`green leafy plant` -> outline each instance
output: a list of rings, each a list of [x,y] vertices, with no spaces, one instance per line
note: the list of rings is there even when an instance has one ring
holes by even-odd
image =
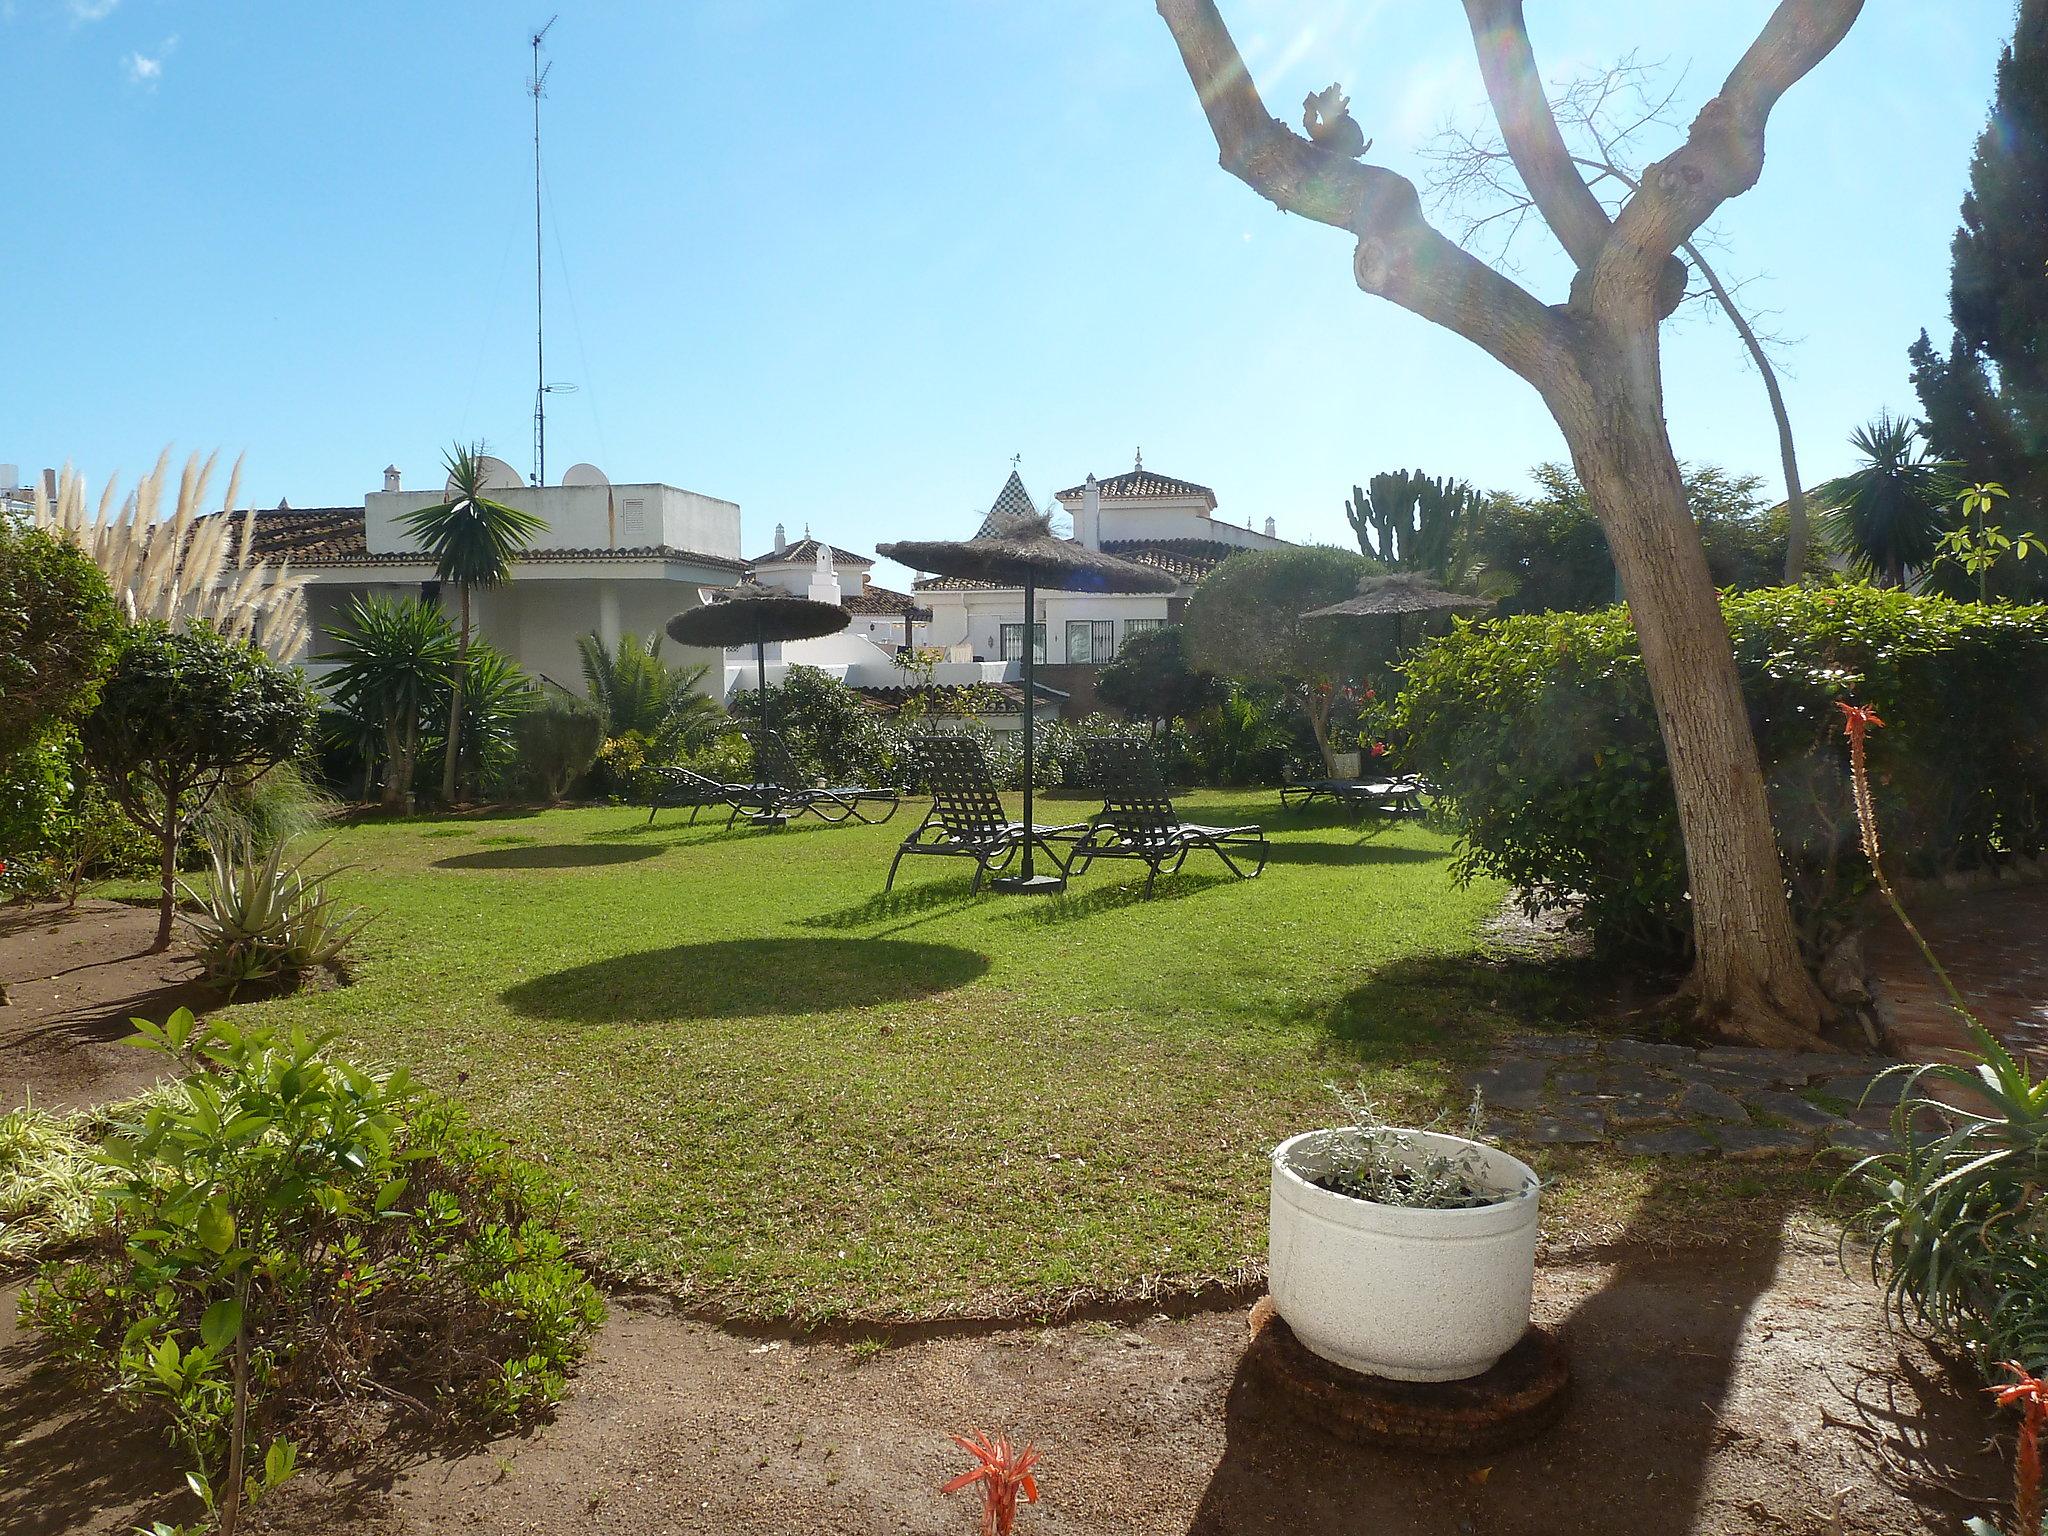
[[[1920,879],[2036,855],[2048,847],[2048,748],[2036,702],[2048,688],[2048,608],[1962,604],[1858,583],[1725,594],[1721,601],[1767,780],[1781,859],[1807,944],[1823,947],[1870,885],[1849,855],[1856,841],[1833,703],[1852,693],[1902,722],[1875,788],[1904,872]],[[1565,907],[1603,947],[1678,958],[1691,940],[1686,870],[1663,748],[1634,630],[1623,607],[1590,614],[1529,614],[1485,624],[1460,624],[1407,661],[1404,686],[1382,720],[1405,768],[1430,779],[1463,838],[1458,868],[1507,880],[1534,906]]]
[[[208,844],[210,878],[203,889],[185,888],[199,910],[180,915],[196,936],[196,949],[209,980],[230,986],[281,975],[295,976],[319,967],[333,965],[371,919],[357,909],[344,909],[325,887],[338,869],[309,877],[304,867],[321,849],[294,860],[285,841],[272,843],[267,850],[247,839],[230,837]]]
[[[495,586],[511,579],[513,561],[547,526],[544,519],[486,496],[489,476],[484,443],[458,444],[445,455],[448,490],[446,500],[404,515],[400,522],[435,560],[437,579],[457,586],[459,606],[459,627],[453,673],[458,685],[451,691],[444,740],[442,798],[453,802],[458,790],[463,712],[468,699],[461,682],[470,662],[472,589]]]
[[[25,1262],[88,1234],[99,1219],[96,1205],[108,1176],[85,1133],[82,1114],[54,1114],[28,1103],[0,1115],[0,1267]]]
[[[1933,561],[1948,517],[1946,508],[1954,493],[1952,467],[1929,453],[1919,423],[1884,413],[1852,433],[1851,442],[1864,459],[1859,468],[1822,484],[1816,491],[1822,529],[1858,574],[1891,587],[1904,587],[1911,572]]]
[[[138,1021],[137,1041],[188,1072],[112,1125],[100,1153],[113,1176],[104,1196],[105,1220],[69,1262],[47,1264],[24,1300],[24,1313],[72,1367],[128,1403],[155,1413],[189,1461],[188,1483],[222,1533],[232,1533],[248,1506],[292,1475],[302,1443],[349,1440],[387,1409],[502,1423],[553,1400],[604,1308],[550,1223],[562,1214],[562,1191],[470,1129],[457,1108],[417,1089],[402,1071],[370,1072],[331,1053],[328,1038],[197,1021],[182,1009],[161,1026]]]
[[[87,760],[121,810],[156,839],[160,855],[157,949],[168,947],[172,932],[181,839],[223,784],[269,764],[295,758],[309,746],[315,710],[308,685],[299,669],[280,666],[250,644],[228,640],[199,622],[181,633],[156,622],[133,627],[122,636],[95,708],[80,724],[80,737]]]
[[[637,734],[658,762],[694,745],[725,724],[724,710],[700,689],[709,667],[703,665],[670,667],[659,658],[664,637],[658,632],[643,640],[632,634],[621,635],[614,649],[607,651],[600,636],[594,632],[578,637],[579,653],[589,699],[604,720],[607,739]]]
[[[563,799],[574,782],[589,769],[604,740],[602,718],[585,703],[557,690],[547,690],[513,723],[518,768],[532,790],[551,802]]]
[[[1970,485],[1955,497],[1964,513],[1964,524],[1942,536],[1936,546],[1935,565],[1949,564],[1973,581],[1978,602],[1990,601],[1990,577],[1994,568],[2008,560],[2023,561],[2031,554],[2048,554],[2048,542],[2030,531],[2008,536],[1999,526],[1986,522],[1997,501],[2006,498],[2005,488],[1994,481]]]
[[[380,755],[383,763],[382,802],[385,810],[402,811],[409,807],[415,764],[427,718],[452,681],[458,650],[455,632],[440,608],[415,598],[395,599],[372,595],[354,600],[346,623],[329,632],[332,649],[318,659],[334,665],[327,684],[341,716],[341,732],[372,768]]]
[[[0,764],[91,704],[96,686],[109,663],[122,622],[104,577],[90,559],[70,541],[54,533],[17,527],[0,517]]]

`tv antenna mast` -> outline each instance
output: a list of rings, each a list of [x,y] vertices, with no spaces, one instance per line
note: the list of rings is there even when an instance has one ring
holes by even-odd
[[[534,423],[534,466],[532,483],[537,487],[545,485],[545,401],[552,390],[569,391],[574,386],[549,386],[545,377],[543,280],[541,117],[540,105],[552,64],[543,68],[539,60],[544,38],[558,19],[558,15],[530,36],[533,59],[533,72],[526,83],[533,102],[534,144],[534,198],[536,297],[536,399]]]

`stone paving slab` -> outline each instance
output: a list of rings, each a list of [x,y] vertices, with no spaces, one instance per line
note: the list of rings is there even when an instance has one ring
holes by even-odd
[[[1843,1109],[1856,1104],[1890,1063],[1887,1058],[1839,1053],[1796,1053],[1737,1047],[1691,1048],[1662,1042],[1530,1034],[1511,1038],[1502,1059],[1465,1077],[1485,1098],[1493,1134],[1508,1142],[1562,1146],[1612,1145],[1627,1155],[1686,1158],[1716,1156],[1743,1161],[1810,1156],[1827,1149],[1839,1155],[1862,1155],[1888,1147],[1890,1107],[1898,1099],[1899,1079],[1879,1080],[1868,1102],[1843,1114],[1804,1095],[1824,1097]]]

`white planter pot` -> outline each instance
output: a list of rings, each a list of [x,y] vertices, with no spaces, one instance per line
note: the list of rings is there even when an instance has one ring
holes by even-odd
[[[1486,1182],[1521,1193],[1497,1204],[1467,1209],[1411,1209],[1357,1200],[1316,1186],[1343,1131],[1318,1129],[1288,1139],[1272,1153],[1268,1286],[1275,1308],[1301,1342],[1316,1355],[1354,1371],[1399,1380],[1446,1381],[1483,1374],[1520,1339],[1529,1324],[1539,1199],[1534,1173],[1523,1162],[1496,1148],[1435,1132],[1408,1132],[1415,1155],[1455,1153],[1476,1147]]]
[[[1335,752],[1331,754],[1333,773],[1338,779],[1357,779],[1361,772],[1362,754],[1356,750],[1349,752]]]

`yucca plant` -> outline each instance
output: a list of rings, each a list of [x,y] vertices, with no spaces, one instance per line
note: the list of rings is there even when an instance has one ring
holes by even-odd
[[[31,502],[31,525],[70,539],[96,563],[129,621],[161,620],[177,631],[203,621],[228,639],[259,644],[280,661],[295,657],[307,638],[304,577],[254,556],[255,509],[237,511],[242,463],[237,459],[219,512],[201,512],[218,457],[192,455],[184,465],[171,515],[163,515],[171,451],[167,448],[130,495],[117,502],[118,478],[109,478],[94,511],[87,511],[84,481],[68,464],[60,476],[54,501],[37,485]]]
[[[209,979],[229,986],[280,975],[295,975],[335,961],[372,918],[355,908],[344,909],[325,887],[338,869],[309,877],[304,866],[325,844],[294,861],[285,842],[261,851],[245,839],[229,838],[208,846],[210,882],[205,892],[184,887],[199,908],[197,915],[179,914],[196,935],[198,953]]]

